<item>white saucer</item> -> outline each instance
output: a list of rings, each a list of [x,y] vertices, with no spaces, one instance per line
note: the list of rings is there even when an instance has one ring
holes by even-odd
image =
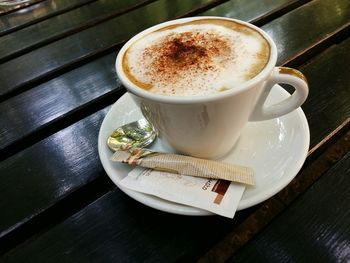
[[[244,209],[257,204],[271,197],[282,189],[295,177],[305,161],[308,152],[310,135],[307,121],[301,107],[293,112],[279,118],[267,121],[248,123],[242,132],[240,139],[230,153],[221,160],[226,162],[245,165],[253,168],[255,173],[256,187],[247,187],[237,209],[239,210]],[[127,92],[114,104],[104,119],[99,132],[98,144],[99,156],[103,166],[106,172],[111,179],[121,190],[134,199],[148,206],[167,212],[185,215],[211,215],[212,213],[199,209],[171,202],[149,195],[136,192],[123,188],[119,185],[119,181],[127,175],[132,168],[128,165],[111,162],[109,159],[112,154],[105,142],[114,129],[122,125],[142,118],[142,114]],[[275,103],[289,96],[289,93],[277,85],[273,88],[267,103]],[[156,150],[168,152],[172,150],[158,139],[149,148]]]

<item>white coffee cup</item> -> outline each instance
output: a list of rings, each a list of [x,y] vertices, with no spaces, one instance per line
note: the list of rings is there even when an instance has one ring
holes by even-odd
[[[302,73],[294,69],[282,67],[276,67],[277,55],[277,48],[272,39],[262,30],[251,24],[238,20],[219,17],[193,17],[170,21],[157,25],[143,31],[132,38],[121,48],[116,60],[116,71],[119,78],[141,110],[146,119],[152,123],[157,130],[159,137],[179,152],[197,157],[213,159],[223,156],[230,151],[239,137],[244,125],[249,121],[260,121],[279,117],[297,109],[306,100],[308,93],[308,86],[305,78]],[[149,33],[168,26],[200,19],[220,19],[234,21],[258,31],[266,39],[270,46],[270,57],[264,69],[256,76],[232,89],[214,94],[199,96],[167,96],[154,94],[139,87],[130,81],[123,70],[122,61],[125,53],[132,43]],[[272,87],[279,83],[289,84],[295,88],[295,92],[288,98],[274,105],[266,107],[264,103]]]

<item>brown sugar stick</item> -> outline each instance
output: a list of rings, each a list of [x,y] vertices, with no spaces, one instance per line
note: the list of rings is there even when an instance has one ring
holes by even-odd
[[[116,151],[111,158],[112,161],[127,163],[131,165],[139,166],[167,172],[204,178],[221,179],[225,180],[250,185],[255,185],[252,169],[248,167],[230,164],[212,160],[203,159],[187,156],[175,154],[156,152],[147,149],[139,148],[132,148],[130,149]]]

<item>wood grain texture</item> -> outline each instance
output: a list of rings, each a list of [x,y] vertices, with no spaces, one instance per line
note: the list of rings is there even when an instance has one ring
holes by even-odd
[[[239,222],[239,217],[235,221],[217,216],[207,217],[189,217],[170,214],[151,209],[129,198],[119,190],[115,190],[97,200],[93,203],[42,235],[33,237],[15,250],[3,256],[6,262],[24,262],[30,254],[32,262],[40,262],[48,258],[53,262],[61,261],[82,262],[177,262],[193,262],[194,256],[202,253],[213,244],[235,224]]]
[[[59,0],[48,0],[34,4],[23,9],[19,11],[0,16],[0,36],[10,33],[25,27],[29,25],[34,24],[49,18],[63,13],[79,7],[86,4],[96,1],[96,0]]]
[[[307,168],[302,171],[301,175],[297,176],[288,186],[277,194],[276,197],[279,201],[286,205],[290,205],[300,194],[304,192],[316,181],[317,181],[322,174],[329,169],[329,167],[339,160],[339,159],[347,154],[350,150],[350,129],[344,126],[345,134],[337,141],[328,147],[329,150],[322,154],[324,156],[310,163],[308,163]],[[330,141],[334,138],[329,138]],[[350,121],[350,118],[347,119]]]
[[[9,5],[1,6],[0,9],[0,15],[2,15],[20,10],[24,8],[26,8],[32,5],[46,0],[30,0],[16,5]]]
[[[44,210],[50,205],[72,192],[78,187],[85,184],[94,178],[105,174],[99,160],[97,150],[96,139],[98,135],[98,131],[104,117],[107,112],[108,108],[95,113],[72,126],[66,128],[33,146],[6,160],[0,163],[0,190],[1,194],[0,207],[4,208],[0,222],[0,236],[4,235],[14,227],[19,227],[14,224],[15,220],[20,224],[29,220],[34,216]]]
[[[306,162],[306,165],[292,182],[279,193],[265,202],[260,206],[240,225],[230,233],[198,260],[202,263],[211,262],[219,263],[227,261],[233,254],[239,254],[242,247],[250,245],[250,241],[262,231],[264,227],[274,225],[279,215],[286,210],[287,206],[294,201],[300,196],[321,177],[334,165],[342,159],[350,150],[350,130],[348,132],[322,152],[312,163]],[[261,262],[261,258],[254,260],[252,256],[250,259],[255,262]],[[284,231],[288,232],[289,228],[285,227]],[[310,251],[307,253],[318,253],[315,251]],[[231,261],[234,261],[234,255]]]
[[[46,135],[51,133],[63,126],[74,122],[76,118],[83,118],[89,112],[100,109],[114,102],[124,91],[119,80],[116,76],[114,65],[116,55],[114,53],[101,58],[36,87],[0,104],[0,121],[3,125],[0,126],[0,160],[11,155],[11,151],[7,146],[16,147],[20,150],[28,143],[32,143],[41,139],[38,135],[39,130]],[[66,118],[69,113],[69,119]],[[73,115],[79,115],[74,118]],[[22,140],[18,141],[22,136]]]
[[[228,262],[326,262],[350,262],[350,257],[349,241],[350,233],[350,225],[349,221],[350,211],[350,197],[349,193],[350,181],[350,153],[349,153],[330,170],[315,184],[270,225],[253,240],[233,257]]]
[[[256,25],[260,26],[280,16],[295,8],[304,4],[309,1],[291,0],[270,0],[252,1],[236,0],[232,0],[228,2],[211,9],[203,13],[203,15],[214,16],[220,16],[238,19],[245,21],[248,21]]]
[[[308,99],[302,107],[308,113],[307,117],[309,122],[310,130],[315,130],[316,126],[318,131],[311,134],[311,145],[314,145],[321,140],[335,128],[343,123],[346,118],[350,116],[350,87],[349,89],[350,77],[348,70],[350,67],[350,37],[346,40],[333,46],[316,58],[303,65],[300,69],[308,79],[310,88],[310,98],[317,96],[317,100]]]
[[[0,63],[2,63],[26,53],[30,51],[82,30],[117,16],[131,10],[151,2],[151,0],[133,0],[125,1],[106,0],[102,1],[98,1],[81,7],[44,21],[33,25],[11,34],[0,38]]]
[[[232,232],[227,232],[225,236],[212,248],[203,255],[196,261],[199,263],[205,263],[209,262],[216,263],[226,262],[229,257],[243,246],[265,227],[275,216],[283,211],[286,207],[279,200],[275,198],[271,198],[258,207],[255,211],[248,216],[241,224],[234,228]]]
[[[267,25],[261,28],[268,33],[276,43],[279,55],[277,64],[284,64],[294,57],[305,51],[310,43],[311,38],[314,44],[328,37],[329,32],[335,32],[340,28],[349,27],[350,23],[349,19],[350,15],[350,2],[346,0],[337,0],[335,1],[327,0],[321,1],[312,1],[309,3],[290,12],[284,16],[273,21]],[[298,37],[290,37],[294,35]]]

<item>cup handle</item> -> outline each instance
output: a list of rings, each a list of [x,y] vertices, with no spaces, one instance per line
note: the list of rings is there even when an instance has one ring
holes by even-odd
[[[253,112],[250,117],[249,121],[259,121],[271,119],[284,115],[296,109],[301,106],[306,99],[308,95],[308,86],[307,81],[304,75],[299,71],[291,68],[283,67],[275,67],[272,73],[265,86],[265,89],[261,95]],[[264,105],[267,98],[271,90],[274,85],[280,83],[285,84],[289,84],[295,88],[295,92],[288,98],[276,104],[269,106]]]

